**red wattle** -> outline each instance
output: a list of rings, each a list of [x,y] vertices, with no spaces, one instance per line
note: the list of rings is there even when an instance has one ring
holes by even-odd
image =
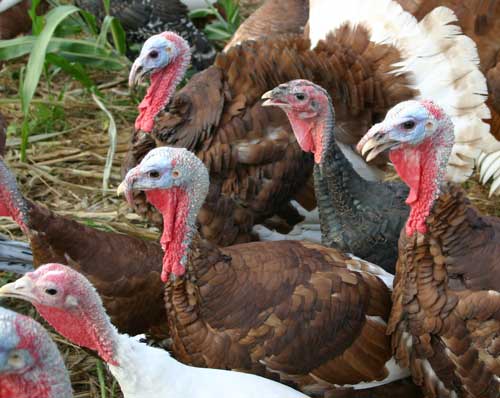
[[[156,116],[165,106],[169,102],[172,95],[176,88],[178,82],[182,77],[186,68],[184,59],[180,56],[174,62],[163,69],[156,72],[151,75],[151,83],[144,98],[138,106],[139,114],[135,122],[135,129],[150,133],[154,127],[154,120]]]
[[[106,342],[102,332],[96,329],[95,325],[91,324],[89,320],[77,313],[73,313],[53,307],[35,304],[38,311],[55,329],[67,339],[79,346],[85,347],[98,352],[100,357],[108,363],[114,365],[119,366],[113,357],[113,342]]]
[[[178,187],[174,187],[167,190],[152,190],[146,191],[146,195],[149,202],[161,212],[163,216],[163,233],[160,242],[165,253],[163,258],[162,281],[166,282],[170,273],[179,276],[185,274],[185,269],[181,263],[181,259],[186,253],[187,248],[183,243],[187,230],[186,220],[188,216],[189,208],[189,199],[186,190]]]
[[[435,198],[434,195],[438,188],[437,173],[437,164],[435,148],[432,140],[428,139],[416,147],[403,146],[390,152],[390,158],[402,180],[409,186],[410,192],[406,202],[411,208],[405,229],[408,236],[412,236],[417,231],[424,234],[428,231],[426,220],[430,213]]]

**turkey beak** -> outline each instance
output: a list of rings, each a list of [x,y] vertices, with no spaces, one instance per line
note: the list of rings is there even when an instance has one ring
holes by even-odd
[[[133,194],[134,188],[134,183],[138,177],[139,171],[136,166],[136,168],[130,169],[125,178],[118,187],[116,192],[118,196],[124,195],[128,204],[131,208],[135,207]]]
[[[0,288],[0,297],[16,298],[28,301],[33,303],[39,301],[33,291],[34,289],[34,284],[31,278],[25,275],[16,281],[5,285]]]
[[[267,100],[262,103],[262,106],[275,106],[282,107],[289,106],[287,105],[289,104],[281,99],[285,93],[286,88],[282,86],[278,86],[272,90],[268,91],[261,96],[261,99]]]
[[[398,141],[391,139],[388,129],[386,129],[382,122],[373,126],[367,133],[359,142],[356,148],[359,153],[369,162],[383,152],[392,148],[400,144]]]
[[[143,58],[139,57],[134,62],[130,71],[128,83],[129,84],[129,88],[132,89],[138,85],[142,80],[146,72],[142,64],[142,59]]]
[[[272,101],[273,97],[273,90],[269,90],[261,96],[261,99],[265,99],[266,101],[265,100],[262,104],[262,106],[272,106],[274,105]]]

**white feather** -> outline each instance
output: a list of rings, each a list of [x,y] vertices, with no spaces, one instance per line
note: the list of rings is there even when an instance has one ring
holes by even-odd
[[[478,68],[479,60],[475,43],[468,37],[463,35],[459,27],[451,24],[458,19],[450,9],[443,7],[436,8],[419,22],[410,14],[405,12],[400,5],[391,0],[354,0],[347,2],[336,0],[310,0],[310,37],[313,47],[329,33],[348,21],[354,26],[359,24],[369,28],[373,42],[393,45],[400,50],[403,60],[394,65],[397,69],[396,73],[407,72],[411,79],[411,85],[420,92],[420,98],[432,99],[443,107],[452,118],[455,126],[455,137],[456,141],[448,170],[448,178],[453,181],[462,182],[472,174],[477,158],[481,152],[490,153],[500,150],[500,143],[490,133],[489,126],[482,120],[490,117],[490,113],[485,103],[487,93],[486,80]]]
[[[0,13],[5,11],[19,3],[20,3],[24,0],[0,0]]]
[[[198,368],[185,365],[175,360],[164,350],[148,346],[126,335],[119,335],[117,339],[117,352],[116,359],[122,366],[109,365],[110,371],[119,383],[125,398],[237,398],[305,398],[305,395],[287,386],[262,377],[240,372],[214,369]]]
[[[494,179],[490,191],[490,196],[495,193],[500,194],[500,174],[500,151],[491,153],[487,154],[483,152],[480,153],[477,159],[477,163],[480,170],[480,178],[482,183],[487,183],[490,179]]]

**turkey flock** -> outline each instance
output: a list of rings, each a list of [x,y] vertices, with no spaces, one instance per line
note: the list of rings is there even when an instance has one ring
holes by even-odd
[[[0,287],[0,296],[29,301],[52,327],[73,344],[92,351],[107,364],[126,398],[202,397],[273,398],[313,397],[500,398],[500,218],[484,216],[472,205],[460,185],[477,169],[482,182],[491,184],[490,195],[500,194],[500,2],[493,0],[268,0],[243,23],[220,54],[187,18],[187,5],[171,0],[111,1],[111,11],[126,26],[128,42],[144,42],[130,69],[129,86],[148,85],[140,105],[122,170],[122,181],[116,190],[137,214],[160,228],[160,242],[95,229],[60,215],[25,197],[6,161],[0,156],[0,215],[15,220],[30,244],[0,240],[0,268],[24,274],[18,279]],[[0,307],[0,398],[69,398],[74,395],[63,358],[43,327],[34,320]],[[103,18],[100,1],[80,0],[79,5]],[[0,12],[8,13],[27,2],[2,0]],[[6,122],[0,115],[0,150],[5,148]],[[190,64],[199,70],[179,89]],[[167,334],[168,350],[154,345]],[[400,179],[386,177],[392,169]]]

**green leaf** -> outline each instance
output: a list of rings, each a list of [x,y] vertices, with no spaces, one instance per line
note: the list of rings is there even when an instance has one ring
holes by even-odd
[[[23,114],[28,115],[29,106],[34,94],[40,78],[44,64],[47,48],[55,30],[59,23],[68,16],[78,11],[77,7],[70,5],[64,5],[52,9],[47,15],[46,25],[40,34],[35,40],[32,51],[27,64],[26,75],[21,94],[21,99]]]
[[[110,16],[110,0],[103,0],[103,3],[106,15]]]
[[[101,47],[104,47],[107,42],[107,36],[111,28],[112,20],[113,22],[113,17],[107,15],[104,19],[102,24],[101,25],[100,33],[97,40],[97,44]]]
[[[80,10],[80,14],[84,20],[89,30],[92,35],[97,36],[98,34],[98,30],[97,26],[96,17],[92,14],[84,10]]]
[[[37,15],[36,10],[41,0],[32,0],[30,9],[28,13],[32,21],[32,29],[33,35],[38,36],[42,30],[43,28],[43,23],[44,21],[43,17]]]
[[[125,55],[127,47],[126,38],[126,34],[119,20],[114,17],[111,24],[111,31],[115,48],[121,55]]]
[[[81,64],[69,62],[67,59],[61,56],[54,53],[51,53],[46,55],[46,60],[50,63],[57,66],[63,70],[74,78],[82,83],[85,87],[89,89],[95,85],[86,72]]]
[[[212,9],[208,8],[203,8],[201,9],[191,10],[188,15],[190,19],[194,19],[203,18],[210,16],[214,16],[217,12]]]

